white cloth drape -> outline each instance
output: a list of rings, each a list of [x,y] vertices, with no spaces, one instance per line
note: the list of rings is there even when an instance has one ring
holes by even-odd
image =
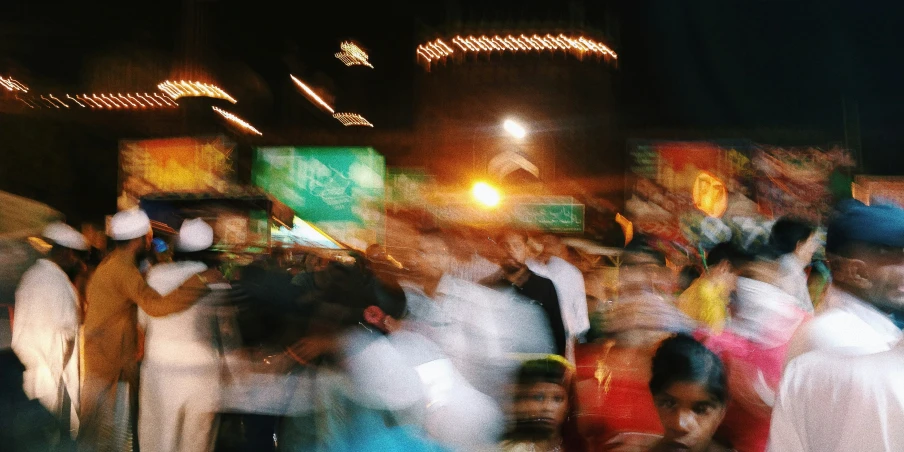
[[[13,327],[12,348],[26,367],[24,378],[24,390],[29,397],[37,399],[51,412],[60,416],[63,402],[61,387],[67,392],[70,400],[70,431],[74,437],[79,425],[78,410],[80,392],[78,341],[79,323],[79,300],[75,289],[65,272],[53,262],[41,258],[24,274],[16,291],[15,320]]]

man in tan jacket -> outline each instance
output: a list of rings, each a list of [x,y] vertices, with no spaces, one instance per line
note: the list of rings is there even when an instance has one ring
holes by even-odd
[[[138,263],[149,250],[152,233],[148,216],[141,210],[134,209],[117,213],[111,220],[109,234],[116,243],[116,249],[102,261],[87,284],[87,307],[84,326],[84,381],[81,395],[82,427],[79,437],[79,449],[89,451],[127,451],[132,449],[134,427],[137,409],[138,355],[139,345],[137,321],[137,310],[139,306],[150,316],[163,316],[186,309],[207,292],[207,277],[217,278],[214,271],[199,274],[165,297],[148,286],[138,269]]]

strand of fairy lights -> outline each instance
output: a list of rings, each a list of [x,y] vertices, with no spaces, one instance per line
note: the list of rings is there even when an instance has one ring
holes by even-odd
[[[617,54],[611,48],[600,42],[582,36],[578,37],[572,37],[562,34],[556,36],[549,34],[542,36],[536,34],[529,36],[522,34],[518,36],[469,36],[465,37],[457,36],[451,41],[461,51],[465,53],[472,52],[501,52],[505,51],[516,52],[541,51],[570,51],[579,55],[592,54],[617,59]],[[445,58],[453,54],[455,50],[440,39],[417,46],[417,54],[428,62]]]
[[[374,127],[373,124],[368,121],[359,114],[351,113],[336,113],[332,116],[341,122],[345,126],[359,126]]]
[[[227,111],[221,109],[215,106],[212,106],[212,109],[227,120],[240,128],[248,131],[254,134],[259,135],[263,134],[247,122],[235,115]]]
[[[18,99],[32,108],[70,108],[76,106],[83,108],[100,109],[128,109],[132,110],[141,109],[173,108],[180,106],[175,101],[166,96],[156,93],[104,93],[98,94],[78,94],[74,95],[66,94],[59,97],[52,94],[33,96],[29,99],[19,97]]]
[[[9,91],[19,91],[24,93],[29,91],[28,87],[11,77],[3,78],[5,77],[0,76],[0,86],[4,87]]]
[[[340,59],[346,66],[359,65],[363,65],[372,68],[374,67],[369,62],[367,53],[360,48],[355,43],[346,41],[341,43],[340,46],[341,52],[335,54],[336,58]]]
[[[158,85],[158,88],[174,100],[183,97],[206,97],[224,99],[234,104],[238,101],[215,85],[200,82],[180,80],[181,81],[166,81]]]
[[[327,110],[331,113],[335,113],[334,109],[328,104],[310,88],[305,84],[293,75],[290,74],[290,76],[293,81],[305,94],[311,101],[321,106]]]

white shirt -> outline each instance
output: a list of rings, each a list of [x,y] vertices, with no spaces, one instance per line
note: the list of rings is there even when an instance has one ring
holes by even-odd
[[[814,451],[823,452],[844,451],[895,452],[904,451],[904,358],[904,343],[900,343],[889,351],[870,355],[842,357],[830,351],[815,352],[799,358],[789,364],[782,380],[778,401],[773,411],[768,450],[776,452]]]
[[[871,305],[844,291],[833,287],[827,295],[825,310],[819,313],[810,321],[801,326],[794,335],[789,345],[786,362],[790,362],[794,358],[810,351],[833,349],[842,354],[866,354],[887,351],[901,340],[904,335],[894,324],[888,316]]]
[[[779,257],[778,261],[782,275],[781,284],[787,293],[793,296],[796,300],[798,307],[809,313],[813,313],[814,309],[807,283],[807,277],[802,264],[792,252]]]
[[[535,260],[528,260],[527,265],[531,271],[552,281],[556,290],[565,328],[570,338],[578,338],[585,334],[590,328],[584,277],[580,270],[565,260],[554,256],[545,264]]]
[[[71,429],[77,429],[78,421],[75,415],[79,401],[79,357],[77,340],[79,329],[79,300],[75,289],[66,273],[56,264],[46,259],[40,259],[22,275],[15,297],[15,315],[11,346],[26,368],[24,376],[24,391],[30,398],[37,399],[52,413],[59,413],[62,401],[59,392],[61,379],[67,390],[71,403]],[[66,351],[71,346],[72,354],[68,361],[64,361]]]
[[[202,336],[203,329],[199,327],[199,322],[204,321],[205,313],[201,303],[196,303],[185,310],[162,317],[151,317],[139,309],[139,321],[145,328],[145,347],[144,364],[193,365],[216,363],[217,355],[208,338]],[[178,262],[154,265],[147,274],[147,284],[162,295],[166,296],[175,290],[191,277],[206,270],[208,266],[199,262]]]

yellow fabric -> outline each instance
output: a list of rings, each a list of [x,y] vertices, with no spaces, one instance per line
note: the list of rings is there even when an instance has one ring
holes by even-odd
[[[704,276],[696,280],[678,299],[678,308],[692,319],[707,326],[715,334],[721,333],[725,326],[727,315],[727,307],[729,299],[729,293],[726,287],[714,283]]]

